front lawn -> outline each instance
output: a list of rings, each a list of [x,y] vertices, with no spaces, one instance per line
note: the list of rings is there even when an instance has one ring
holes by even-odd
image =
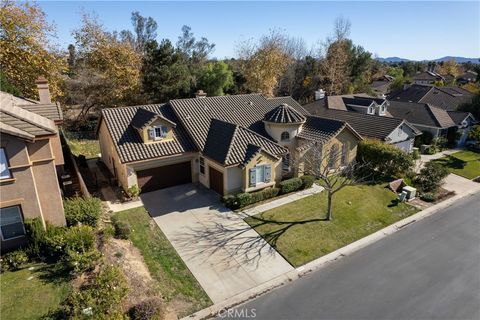
[[[334,195],[333,202],[332,221],[325,221],[326,197],[328,193],[325,192],[298,200],[293,202],[245,219],[248,223],[294,266],[297,267],[351,243],[408,216],[416,212],[415,208],[405,203],[395,204],[396,195],[382,185],[360,185],[346,187]]]
[[[175,306],[184,306],[184,310],[178,310],[181,316],[185,316],[194,312],[202,309],[212,304],[208,296],[186,266],[163,233],[143,207],[117,212],[115,216],[129,224],[131,228],[130,240],[140,251],[152,276],[156,281],[161,295]]]
[[[68,143],[71,151],[73,155],[77,157],[81,155],[83,155],[88,159],[97,158],[99,153],[100,153],[100,148],[98,140],[78,139],[68,139]]]
[[[433,160],[447,167],[450,172],[464,177],[468,179],[473,179],[480,176],[480,153],[471,151],[461,151],[436,160]]]
[[[68,294],[70,287],[68,279],[54,272],[54,265],[39,263],[29,265],[23,269],[16,271],[8,271],[1,274],[1,286],[0,313],[2,319],[41,319],[50,311],[55,311]],[[34,268],[29,271],[29,267]]]

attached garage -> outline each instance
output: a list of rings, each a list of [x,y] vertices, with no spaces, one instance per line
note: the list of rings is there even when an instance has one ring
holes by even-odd
[[[191,162],[183,162],[139,171],[137,171],[137,182],[142,191],[142,193],[149,192],[182,184],[191,183],[192,181]]]
[[[218,193],[218,194],[223,195],[223,173],[211,167],[209,167],[209,171],[210,189],[211,189]]]

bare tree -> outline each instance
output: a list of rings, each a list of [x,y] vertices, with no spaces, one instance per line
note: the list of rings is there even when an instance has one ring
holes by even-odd
[[[335,144],[329,147],[324,146],[322,142],[312,142],[308,147],[307,151],[293,160],[295,168],[299,174],[307,174],[312,175],[319,179],[320,183],[327,193],[327,207],[326,220],[330,221],[332,218],[332,204],[333,196],[344,187],[357,184],[366,181],[368,177],[365,173],[366,164],[361,164],[355,161],[349,161],[348,152],[348,146]]]
[[[334,33],[335,41],[342,41],[348,38],[348,37],[350,33],[351,26],[351,22],[347,19],[342,16],[338,17],[337,17],[334,23]]]

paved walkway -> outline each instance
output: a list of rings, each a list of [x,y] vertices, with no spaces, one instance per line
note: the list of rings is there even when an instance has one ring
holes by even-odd
[[[455,174],[450,174],[445,178],[444,183],[442,186],[443,188],[449,191],[453,191],[457,194],[465,194],[469,192],[479,190],[480,192],[480,183],[478,183]]]
[[[295,269],[243,220],[246,214],[253,214],[259,212],[251,209],[246,212],[233,212],[223,206],[219,200],[219,196],[212,191],[198,184],[188,184],[144,194],[141,198],[145,206],[173,246],[214,303],[219,303],[227,299],[291,272]],[[315,189],[303,192],[295,197],[290,196],[262,205],[260,210],[272,208],[321,191],[316,187]]]

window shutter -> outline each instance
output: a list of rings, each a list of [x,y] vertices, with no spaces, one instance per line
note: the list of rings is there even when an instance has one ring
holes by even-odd
[[[163,138],[167,137],[168,132],[168,128],[164,126],[161,127],[162,136]]]
[[[250,186],[255,186],[256,184],[256,170],[257,169],[253,168],[249,170]]]
[[[270,182],[271,180],[271,172],[272,166],[270,165],[265,165],[265,181],[263,182]]]
[[[151,139],[155,139],[155,129],[149,129],[148,128],[149,136]]]

